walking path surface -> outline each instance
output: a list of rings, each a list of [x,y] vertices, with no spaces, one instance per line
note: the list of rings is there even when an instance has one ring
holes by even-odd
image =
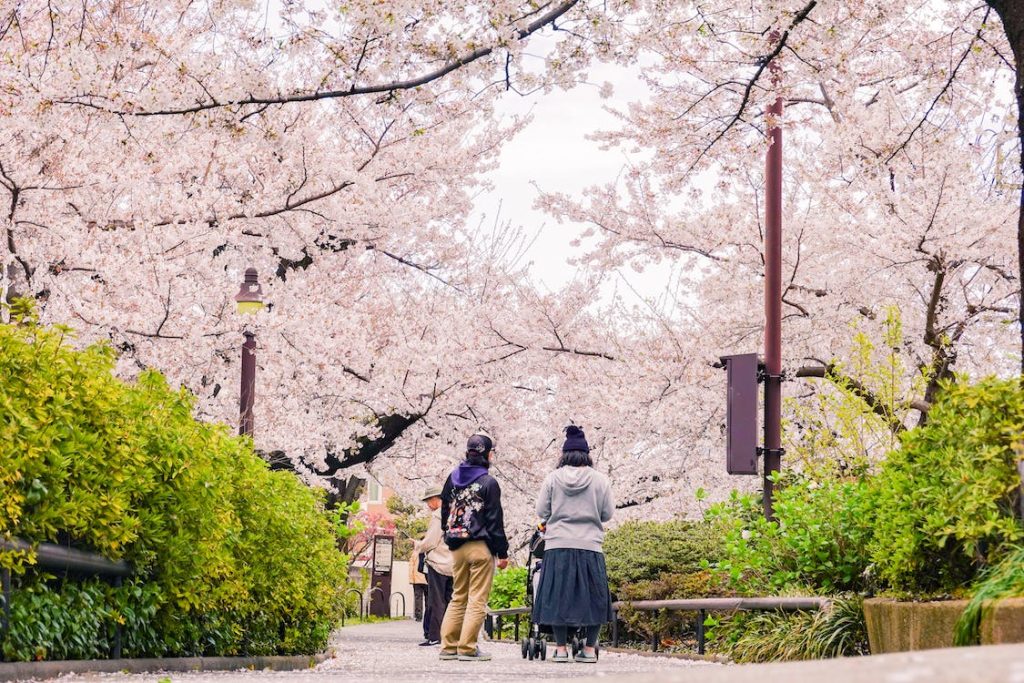
[[[146,674],[79,674],[59,678],[60,683],[166,683],[168,678],[174,683],[230,683],[245,681],[295,681],[299,683],[409,683],[434,682],[446,679],[469,681],[473,683],[551,679],[561,680],[615,674],[650,674],[658,681],[661,674],[697,668],[708,669],[719,665],[676,659],[607,653],[602,653],[599,664],[555,664],[548,661],[529,661],[522,658],[519,646],[506,643],[481,642],[482,648],[494,656],[491,662],[439,661],[437,647],[420,647],[416,644],[422,639],[422,625],[411,620],[345,627],[338,631],[331,643],[335,656],[314,669],[288,672],[250,671]]]
[[[354,626],[341,629],[331,642],[336,656],[311,670],[286,672],[252,671],[145,674],[80,674],[53,679],[65,683],[226,683],[269,680],[303,683],[417,683],[450,679],[472,682],[588,679],[619,683],[1024,683],[1024,644],[936,650],[869,657],[761,665],[727,666],[672,658],[603,653],[598,665],[568,664],[522,660],[518,646],[504,643],[484,643],[485,648],[495,656],[491,662],[454,662],[437,660],[438,648],[419,648],[420,625],[410,621]]]

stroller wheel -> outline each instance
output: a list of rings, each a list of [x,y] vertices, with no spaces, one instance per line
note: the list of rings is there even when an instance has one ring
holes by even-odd
[[[535,643],[535,639],[531,637],[528,642],[527,647],[527,655],[529,660],[532,661],[535,659],[535,651],[536,647]]]
[[[547,640],[540,640],[537,645],[539,653],[540,658],[542,661],[546,661],[547,647]]]
[[[522,658],[525,659],[528,657],[529,643],[527,638],[523,638],[521,644],[521,648]]]

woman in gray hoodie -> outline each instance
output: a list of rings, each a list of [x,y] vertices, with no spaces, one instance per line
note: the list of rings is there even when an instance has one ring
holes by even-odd
[[[612,517],[614,507],[608,478],[594,469],[584,431],[576,426],[568,426],[558,468],[547,476],[542,486],[536,509],[538,516],[545,522],[545,549],[543,565],[534,603],[533,622],[552,626],[557,648],[551,659],[555,662],[569,662],[566,644],[570,627],[586,629],[586,645],[577,656],[576,662],[596,663],[596,646],[601,625],[613,619],[603,548],[604,526]]]

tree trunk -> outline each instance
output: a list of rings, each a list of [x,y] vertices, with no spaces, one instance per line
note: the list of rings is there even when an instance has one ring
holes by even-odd
[[[1021,382],[1024,387],[1024,4],[1017,0],[988,0],[988,4],[995,10],[1002,20],[1004,31],[1013,53],[1016,74],[1014,92],[1018,108],[1018,136],[1019,158],[1022,182],[1017,227],[1018,281],[1020,288],[1018,311],[1018,329],[1021,341]],[[1021,484],[1018,490],[1018,518],[1024,521],[1024,461],[1018,460],[1017,467]]]
[[[1018,108],[1018,131],[1019,161],[1022,175],[1024,179],[1024,110],[1024,4],[1017,0],[988,0],[988,4],[1000,17],[1007,38],[1013,53],[1016,74],[1015,87],[1015,97]],[[1018,306],[1018,321],[1021,344],[1021,366],[1022,382],[1024,382],[1024,183],[1022,183],[1017,228],[1018,283],[1022,285]]]

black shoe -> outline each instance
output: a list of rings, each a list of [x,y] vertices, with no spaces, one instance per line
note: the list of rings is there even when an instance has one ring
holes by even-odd
[[[431,640],[427,639],[420,643],[419,642],[419,646],[423,647],[430,646],[435,646],[440,644],[440,640]]]

